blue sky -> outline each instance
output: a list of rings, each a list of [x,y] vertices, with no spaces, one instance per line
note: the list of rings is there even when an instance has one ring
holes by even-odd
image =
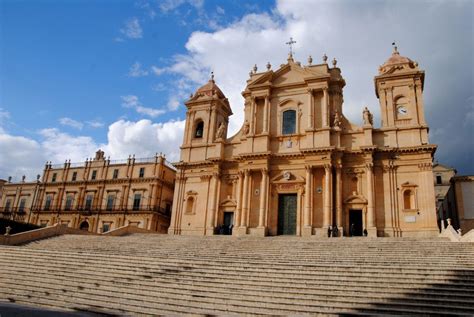
[[[474,174],[473,159],[474,144],[472,140],[474,116],[473,1],[410,1],[410,6],[404,1],[314,1],[310,0],[248,1],[173,0],[101,1],[22,1],[0,0],[0,179],[13,175],[17,180],[24,174],[31,178],[40,173],[46,160],[60,163],[67,159],[82,161],[100,147],[115,160],[130,155],[150,156],[157,152],[166,152],[170,160],[178,159],[185,114],[183,102],[190,93],[207,81],[211,69],[215,72],[217,82],[229,99],[234,113],[230,123],[231,134],[241,126],[243,103],[240,95],[252,65],[257,64],[261,69],[268,61],[275,67],[285,62],[288,48],[284,44],[290,36],[296,38],[295,57],[304,63],[309,55],[317,62],[323,54],[337,58],[347,85],[344,90],[344,114],[355,123],[360,123],[362,108],[367,105],[375,115],[375,123],[379,126],[379,105],[374,93],[373,80],[379,67],[390,55],[392,42],[397,41],[401,54],[416,60],[426,72],[425,89],[425,111],[430,128],[430,141],[439,145],[436,158],[466,174]]]

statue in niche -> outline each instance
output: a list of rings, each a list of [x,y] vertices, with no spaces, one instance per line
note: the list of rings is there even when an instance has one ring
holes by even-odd
[[[339,113],[336,109],[334,116],[334,120],[333,125],[335,127],[340,127],[341,123],[341,118]]]
[[[226,128],[226,124],[224,122],[220,123],[220,124],[216,134],[216,139],[221,139],[225,138]]]
[[[248,135],[250,128],[250,126],[248,120],[246,120],[243,127],[243,135]]]
[[[373,116],[370,112],[366,106],[363,111],[363,119],[364,125],[373,125]]]

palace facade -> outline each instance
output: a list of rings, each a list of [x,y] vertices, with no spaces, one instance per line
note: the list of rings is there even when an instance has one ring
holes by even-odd
[[[185,131],[182,144],[180,161],[174,164],[177,168],[173,209],[169,234],[212,235],[218,233],[261,236],[286,234],[304,236],[327,236],[328,229],[337,226],[337,235],[402,236],[432,236],[438,234],[432,166],[432,160],[436,147],[428,141],[428,126],[425,120],[423,96],[424,72],[414,60],[401,56],[395,46],[393,53],[380,68],[374,82],[381,113],[381,127],[374,127],[372,115],[366,106],[362,111],[363,125],[359,126],[349,121],[343,114],[343,91],[345,81],[335,59],[329,67],[326,55],[321,64],[313,64],[310,57],[306,66],[296,62],[290,52],[286,63],[274,71],[269,63],[265,71],[260,72],[254,67],[243,93],[245,118],[242,128],[233,136],[227,138],[227,127],[232,110],[226,97],[216,84],[214,78],[197,90],[185,104],[187,108]]]
[[[133,225],[149,230],[166,233],[169,226],[171,214],[175,175],[175,168],[165,160],[164,156],[158,154],[154,157],[141,159],[133,157],[119,161],[112,161],[104,157],[104,151],[98,150],[94,159],[89,159],[82,163],[72,163],[67,160],[64,164],[54,165],[47,161],[41,180],[39,174],[36,182],[25,182],[25,178],[19,183],[6,182],[3,186],[0,214],[3,218],[45,226],[61,223],[71,227],[101,233],[126,225]]]

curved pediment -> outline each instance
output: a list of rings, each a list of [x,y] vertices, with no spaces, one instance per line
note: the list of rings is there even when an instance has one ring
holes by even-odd
[[[274,183],[303,183],[305,182],[305,178],[298,175],[296,175],[289,171],[284,171],[279,174],[271,179],[271,182]]]
[[[344,200],[345,205],[346,204],[367,204],[367,199],[361,195],[352,195],[348,197]]]
[[[236,207],[237,203],[236,200],[232,199],[226,199],[220,203],[220,206],[223,207]]]

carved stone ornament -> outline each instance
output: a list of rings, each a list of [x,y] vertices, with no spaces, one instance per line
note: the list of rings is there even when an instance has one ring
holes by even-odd
[[[292,179],[291,178],[291,173],[289,171],[285,171],[283,174],[283,179],[288,180]]]

